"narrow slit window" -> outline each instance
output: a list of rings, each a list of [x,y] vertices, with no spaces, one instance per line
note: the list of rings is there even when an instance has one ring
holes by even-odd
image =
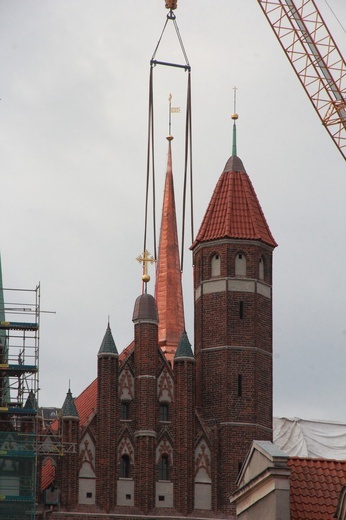
[[[121,402],[121,419],[124,420],[128,420],[130,416],[129,411],[129,403],[127,402]]]
[[[245,302],[241,301],[239,303],[239,319],[241,319],[242,320],[244,316],[244,303]]]
[[[130,476],[130,459],[128,455],[126,454],[121,457],[120,472],[120,477],[123,478],[129,478]]]
[[[262,280],[264,279],[264,263],[263,258],[260,258],[259,261],[259,279]]]
[[[163,454],[159,462],[159,480],[169,480],[169,461],[168,456],[167,454]]]
[[[160,406],[159,413],[159,417],[160,421],[169,421],[169,405],[166,403],[161,403]]]
[[[241,397],[242,396],[243,386],[243,379],[242,374],[238,374],[238,397]]]

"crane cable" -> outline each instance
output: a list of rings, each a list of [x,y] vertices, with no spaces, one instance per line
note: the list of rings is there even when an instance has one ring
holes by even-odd
[[[153,222],[154,259],[157,259],[156,222],[155,176],[154,115],[154,77],[153,70],[156,65],[162,65],[181,68],[188,72],[186,110],[185,139],[184,175],[183,188],[183,203],[182,222],[181,245],[181,255],[180,268],[183,272],[185,229],[186,199],[187,185],[188,179],[190,183],[191,237],[191,243],[194,237],[193,222],[193,202],[192,179],[192,134],[191,111],[191,69],[176,20],[176,17],[171,8],[165,22],[164,26],[150,62],[149,89],[148,128],[147,150],[146,179],[144,238],[143,251],[146,251],[148,224],[149,191],[150,179],[150,169],[152,174],[152,188]],[[156,54],[169,21],[173,21],[174,26],[181,49],[185,60],[185,65],[181,64],[159,61],[155,59]]]

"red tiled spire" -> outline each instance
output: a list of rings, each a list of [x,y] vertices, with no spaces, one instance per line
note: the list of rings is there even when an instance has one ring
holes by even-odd
[[[184,322],[183,300],[182,289],[178,239],[172,167],[171,140],[169,138],[167,169],[165,184],[161,226],[156,278],[155,295],[158,309],[159,319],[159,343],[163,352],[169,361],[173,361],[174,355],[185,327]]]
[[[241,160],[236,156],[232,156],[228,161],[214,191],[196,239],[192,247],[194,248],[198,243],[212,240],[225,238],[258,240],[275,248],[277,245],[271,233],[251,182],[248,176]]]

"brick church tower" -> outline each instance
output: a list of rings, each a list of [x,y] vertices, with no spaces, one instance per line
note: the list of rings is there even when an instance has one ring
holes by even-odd
[[[242,162],[236,154],[236,130],[234,124],[234,135],[233,154],[227,162],[212,196],[203,221],[192,248],[194,261],[196,390],[196,405],[207,424],[214,427],[214,481],[212,485],[212,502],[214,510],[229,511],[228,495],[235,489],[235,480],[253,439],[272,440],[272,252],[277,245],[270,231],[251,182]]]

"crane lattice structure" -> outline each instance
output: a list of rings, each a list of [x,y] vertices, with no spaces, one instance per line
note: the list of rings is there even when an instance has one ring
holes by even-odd
[[[341,153],[346,160],[346,63],[337,46],[314,1],[315,0],[258,0],[258,2],[303,86],[323,124]]]

